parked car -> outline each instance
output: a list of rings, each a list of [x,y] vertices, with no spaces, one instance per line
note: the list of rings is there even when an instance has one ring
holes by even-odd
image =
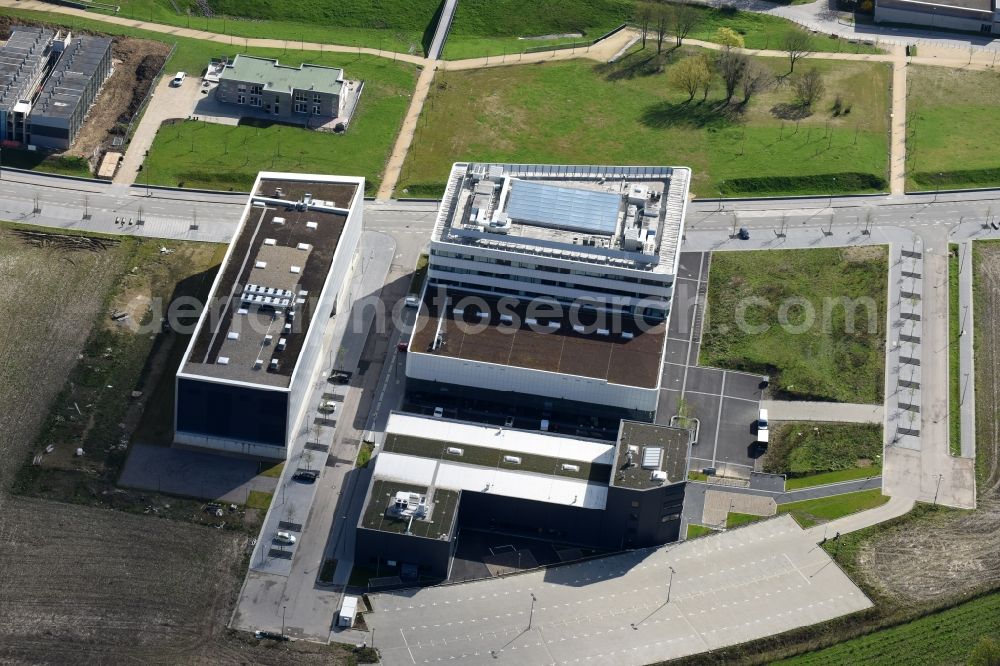
[[[760,409],[757,421],[757,443],[767,444],[769,436],[768,419],[768,411],[765,409]]]
[[[433,412],[433,416],[437,418],[442,418],[444,414],[443,409],[443,407],[437,406],[439,407],[435,407]]]
[[[186,73],[182,71],[176,73],[175,77],[172,80],[170,85],[173,87],[180,87],[183,83],[186,77]]]
[[[408,343],[404,341],[401,341],[397,343],[397,351],[401,353],[406,353],[408,350]]]
[[[738,238],[742,240],[750,240],[750,234],[749,229],[745,226],[741,226],[738,233]]]
[[[330,373],[327,380],[329,383],[344,384],[349,383],[353,373],[348,371],[340,370],[335,370]]]
[[[286,545],[294,545],[296,542],[296,537],[290,533],[286,531],[278,531],[275,535],[274,542],[279,544]]]
[[[292,477],[294,480],[306,483],[314,483],[318,478],[319,474],[319,470],[297,470]]]
[[[420,306],[420,300],[418,296],[413,294],[410,294],[406,296],[404,303],[406,307],[417,308]]]

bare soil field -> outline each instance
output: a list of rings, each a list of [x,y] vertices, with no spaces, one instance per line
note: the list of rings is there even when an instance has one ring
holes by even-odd
[[[177,293],[197,291],[220,247],[194,244],[168,244],[174,252],[160,254],[161,243],[47,232],[0,223],[0,376],[5,408],[0,411],[0,663],[31,664],[131,663],[170,664],[273,664],[352,663],[353,657],[342,648],[293,643],[277,645],[226,629],[249,553],[250,537],[243,529],[217,529],[197,524],[200,502],[115,488],[113,459],[107,452],[118,451],[120,423],[133,424],[143,402],[127,398],[134,385],[143,388],[157,381],[147,359],[153,346],[149,332],[134,333],[131,326],[112,323],[108,313]],[[110,403],[123,402],[126,410],[109,419],[99,396],[109,374],[121,379],[135,371],[138,358],[138,380],[113,388]],[[145,342],[129,348],[135,355],[116,363],[94,339],[120,341],[128,336]],[[33,471],[23,491],[57,498],[68,491],[72,504],[8,493],[13,481],[23,482],[24,469]],[[35,466],[28,462],[46,439],[42,433],[59,433],[50,461]],[[86,437],[88,454],[81,458],[71,455],[70,437]],[[97,382],[66,381],[84,370]],[[102,441],[106,419],[115,438]],[[153,315],[137,310],[130,315],[148,321]],[[227,512],[221,520],[232,522],[234,516]],[[183,522],[164,517],[178,514]]]
[[[100,663],[187,664],[289,664],[348,663],[343,648],[294,643],[278,646],[225,630],[242,573],[246,540],[227,532],[171,521],[27,498],[10,498],[0,516],[0,662],[63,664]]]
[[[1000,475],[1000,421],[997,410],[1000,403],[1000,244],[977,241],[974,256],[975,284],[975,334],[977,482],[978,502],[976,511],[939,511],[885,530],[860,548],[857,562],[867,583],[893,599],[904,603],[940,600],[977,589],[1000,586]]]
[[[15,471],[21,466],[55,395],[60,391],[98,315],[103,309],[105,296],[125,267],[123,247],[110,242],[105,249],[73,250],[50,245],[38,248],[28,244],[8,226],[0,226],[0,380],[3,387],[4,408],[0,410],[0,488],[8,488]]]

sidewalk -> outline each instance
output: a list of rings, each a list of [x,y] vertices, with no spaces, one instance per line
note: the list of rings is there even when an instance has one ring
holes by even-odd
[[[959,244],[959,315],[960,346],[959,387],[961,430],[961,457],[974,459],[976,454],[976,439],[974,349],[973,266],[972,241]]]
[[[769,410],[769,420],[774,421],[805,421],[828,422],[857,423],[875,423],[882,424],[884,419],[884,405],[875,405],[821,402],[765,400],[761,402],[761,408]]]
[[[907,65],[905,47],[895,45],[892,49],[892,84],[891,88],[892,102],[890,120],[890,195],[896,195],[905,194],[906,166]]]

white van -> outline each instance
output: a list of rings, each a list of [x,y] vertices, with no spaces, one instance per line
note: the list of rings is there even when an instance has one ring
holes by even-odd
[[[767,444],[769,435],[768,422],[768,411],[765,409],[759,409],[759,413],[757,421],[757,442]]]
[[[179,71],[172,80],[170,85],[173,87],[180,87],[186,77],[186,73],[182,71]]]

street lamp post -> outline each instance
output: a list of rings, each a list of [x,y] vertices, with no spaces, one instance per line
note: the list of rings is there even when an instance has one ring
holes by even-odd
[[[281,635],[284,636],[285,632],[285,616],[286,606],[282,605],[282,622]]]
[[[672,587],[672,580],[675,573],[676,573],[673,567],[669,567],[670,571],[670,575],[668,583],[668,591],[666,601],[669,604]]]
[[[533,611],[536,600],[536,596],[531,592],[531,604],[529,614],[529,620],[527,629],[530,630],[532,626],[533,616]]]

